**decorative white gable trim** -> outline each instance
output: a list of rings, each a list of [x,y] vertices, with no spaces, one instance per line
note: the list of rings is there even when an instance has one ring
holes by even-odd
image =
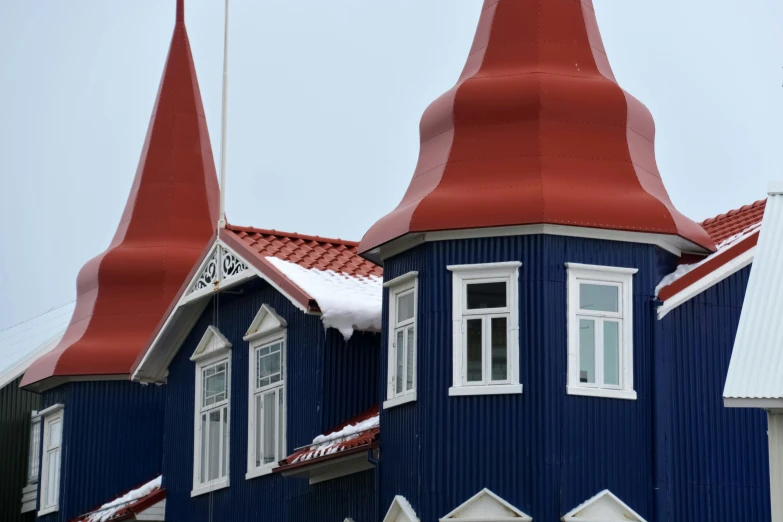
[[[562,522],[586,522],[590,521],[603,522],[647,522],[642,517],[608,490],[604,490],[584,503],[576,507],[562,518]]]
[[[393,499],[391,506],[383,520],[383,522],[419,522],[419,519],[412,507],[405,497],[398,495]]]
[[[506,521],[531,522],[533,518],[521,511],[489,490],[485,488],[447,515],[439,520],[443,522],[452,520],[462,522],[504,522]]]
[[[250,342],[264,337],[273,335],[285,330],[287,323],[284,319],[275,312],[276,311],[265,303],[259,310],[243,338],[245,341]]]
[[[249,268],[248,264],[235,253],[224,246],[218,240],[213,247],[210,253],[202,263],[188,290],[185,295],[189,297],[192,293],[196,297],[214,291],[218,285],[223,288],[236,280],[242,280],[253,275]]]
[[[202,338],[194,352],[190,358],[194,362],[222,355],[228,352],[232,346],[226,337],[214,326],[210,325],[207,328]]]

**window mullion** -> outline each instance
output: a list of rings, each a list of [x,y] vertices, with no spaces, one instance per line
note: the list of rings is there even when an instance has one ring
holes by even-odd
[[[604,375],[604,352],[603,339],[604,319],[596,319],[595,338],[595,346],[596,376],[596,384],[598,388],[605,388]]]

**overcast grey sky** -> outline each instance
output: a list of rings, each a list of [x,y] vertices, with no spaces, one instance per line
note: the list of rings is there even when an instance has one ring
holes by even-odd
[[[482,0],[300,0],[296,1],[232,0],[231,26],[227,212],[231,223],[358,240],[373,221],[397,205],[410,179],[418,155],[418,123],[425,106],[455,83],[469,51]],[[75,298],[75,278],[82,265],[107,247],[120,217],[135,172],[173,28],[175,0],[0,0],[0,221],[0,329]],[[649,106],[658,126],[657,160],[669,193],[680,211],[699,220],[764,197],[768,180],[783,179],[783,3],[778,0],[595,0],[598,19],[613,68],[621,85]],[[219,156],[223,0],[187,0],[186,17],[216,160]]]

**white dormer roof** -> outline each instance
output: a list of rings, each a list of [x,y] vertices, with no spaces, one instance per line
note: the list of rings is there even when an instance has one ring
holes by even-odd
[[[419,519],[412,507],[405,497],[398,495],[396,495],[386,515],[383,520],[383,522],[419,522]]]
[[[607,489],[578,506],[561,518],[563,522],[647,522],[642,517]]]
[[[259,310],[243,338],[244,340],[249,342],[254,340],[281,332],[286,328],[287,322],[282,317],[278,315],[274,309],[266,304],[263,304]]]
[[[226,337],[215,327],[215,326],[209,325],[202,338],[194,352],[190,358],[191,361],[198,361],[212,357],[218,356],[228,352],[232,346]]]
[[[442,522],[450,521],[467,522],[505,522],[509,521],[528,522],[534,520],[529,516],[489,490],[485,488],[447,515],[439,520]]]

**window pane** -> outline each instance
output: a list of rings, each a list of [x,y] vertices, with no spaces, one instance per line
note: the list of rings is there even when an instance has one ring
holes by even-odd
[[[223,364],[216,367],[216,371],[209,376],[205,371],[204,386],[204,405],[207,406],[211,405],[226,399],[227,393],[227,389],[225,365]]]
[[[589,310],[611,312],[619,312],[619,288],[615,286],[588,284],[580,284],[580,308],[584,310]]]
[[[414,294],[415,293],[411,292],[398,297],[397,322],[405,321],[413,318],[414,314]]]
[[[220,469],[219,463],[221,440],[221,435],[220,431],[221,427],[221,414],[220,410],[215,410],[208,413],[208,456],[207,460],[208,464],[207,475],[209,482],[218,478]]]
[[[497,282],[493,283],[476,283],[467,285],[467,309],[505,308],[507,305],[506,293],[507,291],[505,282]]]
[[[48,461],[47,472],[47,486],[46,505],[47,507],[56,504],[57,494],[57,476],[59,465],[58,464],[59,451],[55,450],[48,453],[47,455]]]
[[[207,470],[208,466],[207,459],[207,439],[208,435],[207,420],[207,415],[202,413],[201,420],[201,439],[200,480],[201,484],[207,482]]]
[[[263,464],[269,464],[275,462],[276,428],[276,393],[272,392],[264,395],[264,418],[263,435],[264,439],[263,444]]]
[[[261,360],[261,367],[259,376],[262,378],[274,375],[280,373],[281,363],[281,354],[278,350],[278,352],[265,356]]]
[[[41,422],[37,421],[32,423],[31,429],[28,471],[28,482],[32,483],[38,481],[39,469],[40,432]]]
[[[620,385],[619,336],[619,322],[607,322],[603,324],[604,330],[604,384],[618,386]]]
[[[59,447],[61,443],[61,421],[55,421],[50,424],[49,428],[49,435],[50,433],[49,442],[49,448]]]
[[[278,460],[283,458],[284,454],[283,446],[284,438],[284,433],[283,429],[285,425],[284,414],[285,416],[283,388],[279,388],[277,393],[279,398],[277,434],[278,442]]]
[[[483,319],[471,319],[467,321],[467,382],[479,382],[483,380],[482,359],[482,331]]]
[[[580,319],[579,336],[579,367],[580,371],[579,380],[580,383],[595,383],[595,321],[591,320]]]
[[[263,438],[262,427],[263,412],[262,403],[262,396],[258,394],[255,398],[255,467],[261,466],[263,453],[262,442]]]
[[[229,446],[228,410],[226,406],[222,410],[222,442],[221,473],[220,477],[227,477],[228,450]]]
[[[507,317],[496,317],[491,319],[491,356],[492,360],[491,367],[492,374],[491,379],[495,381],[507,380],[507,339],[508,335],[507,321]]]
[[[406,372],[406,391],[412,390],[414,386],[414,376],[415,372],[414,368],[415,354],[415,331],[413,325],[407,328],[406,350],[407,349],[406,361],[407,365]]]
[[[396,393],[402,393],[403,389],[404,365],[404,330],[401,329],[396,332],[396,340],[395,344],[396,356],[396,383],[395,385]]]

